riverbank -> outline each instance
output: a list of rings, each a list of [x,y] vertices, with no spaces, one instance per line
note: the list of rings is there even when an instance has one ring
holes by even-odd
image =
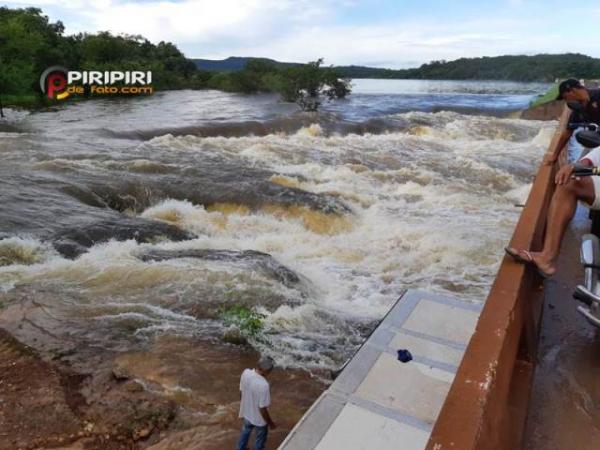
[[[7,332],[6,311],[0,321],[0,355],[2,359],[0,393],[2,400],[0,411],[0,450],[66,447],[73,449],[133,449],[152,448],[158,450],[192,448],[215,450],[234,447],[239,431],[239,393],[237,389],[240,373],[245,368],[254,366],[258,355],[249,348],[223,345],[212,342],[186,342],[176,339],[161,339],[150,350],[120,354],[112,358],[103,358],[96,352],[89,355],[90,361],[69,362],[65,356],[44,354],[22,344]],[[302,371],[277,369],[271,377],[273,405],[271,412],[280,427],[270,434],[268,449],[275,449],[324,388],[322,382]],[[185,371],[176,373],[169,369],[168,361],[173,358],[186,358]]]
[[[40,100],[39,96],[33,95],[2,95],[1,100],[3,108],[21,108],[33,110],[43,106],[47,106]]]

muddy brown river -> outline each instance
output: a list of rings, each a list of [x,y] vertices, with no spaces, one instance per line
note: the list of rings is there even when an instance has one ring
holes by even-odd
[[[301,113],[270,95],[243,96],[212,91],[163,92],[149,98],[72,102],[33,113],[9,109],[0,126],[0,350],[3,361],[0,384],[0,448],[65,447],[80,448],[222,449],[232,447],[238,432],[239,374],[262,353],[273,357],[279,367],[272,378],[273,415],[280,428],[271,434],[269,447],[274,449],[329,382],[329,374],[350,357],[405,288],[420,288],[455,295],[472,302],[483,302],[520,210],[513,205],[523,201],[538,161],[548,144],[556,123],[510,119],[507,113],[522,108],[544,85],[508,83],[408,82],[358,80],[351,98],[328,105],[318,114]],[[258,334],[237,329],[222,314],[232,308],[243,308],[263,317]]]

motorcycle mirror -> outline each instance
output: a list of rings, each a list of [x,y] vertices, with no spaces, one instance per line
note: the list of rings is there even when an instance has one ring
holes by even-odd
[[[583,146],[587,148],[593,148],[600,147],[600,135],[598,132],[589,130],[582,130],[576,134],[576,140]]]
[[[569,109],[576,111],[581,111],[584,109],[584,105],[581,103],[577,101],[570,101],[572,102],[567,102],[567,107],[568,105]]]

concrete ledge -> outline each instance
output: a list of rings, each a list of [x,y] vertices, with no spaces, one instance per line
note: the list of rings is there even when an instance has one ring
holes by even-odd
[[[479,316],[480,306],[453,298],[411,289],[398,300],[375,331],[349,362],[336,380],[303,417],[279,448],[284,450],[380,449],[397,449],[402,442],[402,449],[421,450],[426,446],[434,423],[444,402]],[[408,349],[414,357],[412,361],[404,364],[397,359],[398,349]]]
[[[427,450],[454,448],[464,450],[511,450],[520,448],[529,402],[531,382],[535,366],[543,302],[542,280],[532,267],[517,263],[511,258],[505,256],[499,269],[472,337],[456,374],[455,380],[438,417],[428,443]],[[554,178],[556,167],[542,164],[539,169],[526,204],[515,229],[510,245],[515,248],[536,250],[541,249],[548,207],[555,187]],[[561,133],[565,128],[570,113],[563,104],[561,119],[548,150],[551,154],[559,146]]]

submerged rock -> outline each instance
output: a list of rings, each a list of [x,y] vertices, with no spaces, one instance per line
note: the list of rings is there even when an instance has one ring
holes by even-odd
[[[239,329],[235,328],[230,328],[223,333],[222,340],[225,342],[236,345],[246,345],[248,342],[246,338]]]
[[[89,206],[102,205],[116,211],[140,213],[147,208],[166,199],[189,201],[194,204],[208,206],[220,203],[228,203],[242,205],[252,210],[258,210],[268,205],[306,207],[323,213],[343,215],[352,212],[349,206],[337,197],[326,193],[315,193],[294,187],[283,186],[269,181],[274,174],[269,171],[245,167],[222,160],[213,161],[205,160],[202,166],[183,169],[181,173],[168,174],[136,175],[128,174],[126,179],[107,179],[100,177],[90,177],[79,182],[86,188],[70,189],[68,193]]]
[[[299,276],[293,271],[280,263],[269,254],[252,250],[237,251],[231,250],[199,249],[184,249],[180,250],[153,250],[138,256],[143,261],[161,261],[180,258],[196,258],[205,260],[220,261],[243,261],[254,265],[272,278],[277,280],[288,287],[296,284],[301,281]]]
[[[113,239],[119,241],[134,239],[139,242],[153,242],[163,239],[168,239],[172,241],[179,241],[193,239],[195,235],[170,224],[141,218],[118,217],[93,223],[80,227],[68,229],[58,233],[53,241],[55,249],[67,258],[74,258],[84,253],[92,246]]]

